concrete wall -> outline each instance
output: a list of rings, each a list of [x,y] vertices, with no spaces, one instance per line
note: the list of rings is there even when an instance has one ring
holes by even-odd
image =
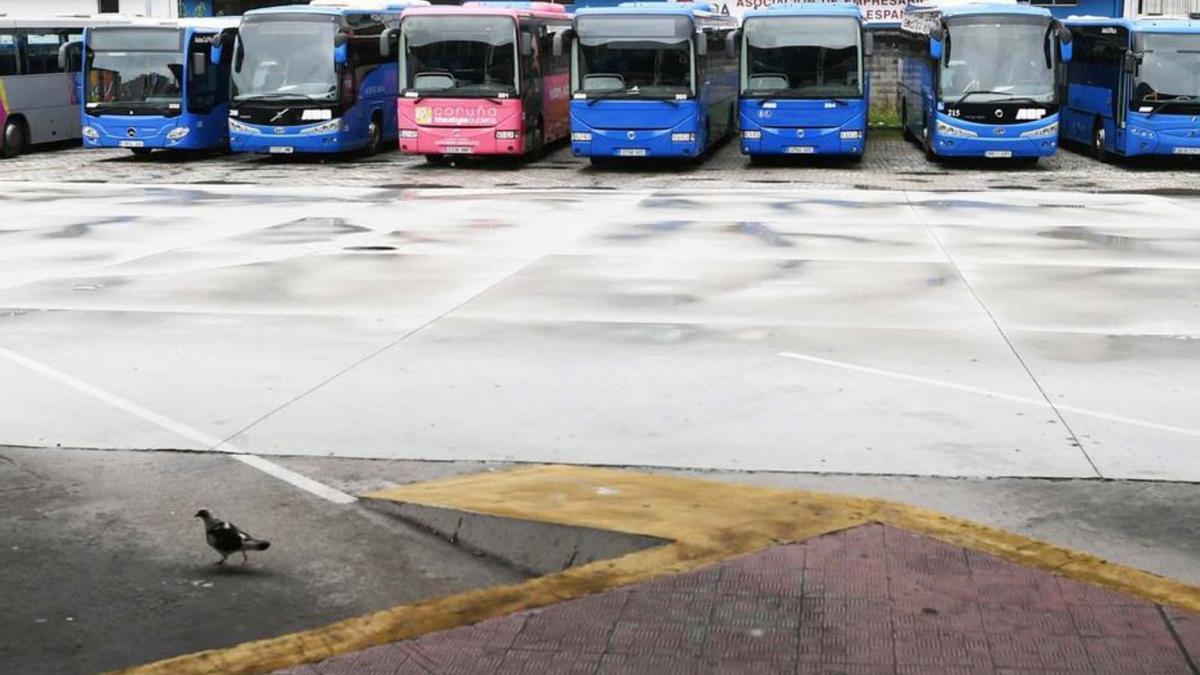
[[[79,14],[86,15],[97,14],[99,7],[99,0],[0,0],[0,14],[5,14],[11,17],[37,17],[54,16],[60,14]],[[119,11],[123,14],[149,16],[160,18],[169,18],[177,16],[177,0],[119,0]]]
[[[893,113],[897,110],[897,92],[899,73],[899,50],[900,31],[894,30],[877,29],[872,31],[874,38],[874,52],[869,62],[868,67],[871,77],[871,99],[872,117],[877,119],[880,112]]]

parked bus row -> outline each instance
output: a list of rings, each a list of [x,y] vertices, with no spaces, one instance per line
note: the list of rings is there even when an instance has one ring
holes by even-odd
[[[17,154],[31,143],[82,136],[86,147],[120,147],[134,151],[217,148],[268,154],[373,152],[387,143],[436,163],[461,155],[535,156],[547,145],[568,138],[572,154],[599,162],[632,157],[701,158],[715,142],[735,134],[741,152],[750,156],[838,154],[860,159],[866,147],[872,37],[857,6],[846,4],[777,5],[747,13],[740,22],[697,3],[635,2],[568,13],[562,5],[537,2],[468,2],[460,6],[431,6],[424,0],[316,0],[311,4],[252,10],[239,20],[111,20],[106,23],[0,23],[0,123],[5,157]],[[1090,145],[1101,159],[1150,154],[1200,155],[1200,22],[1183,19],[1054,19],[1046,9],[1010,1],[936,0],[907,6],[903,18],[898,101],[902,130],[931,157],[1039,158],[1054,155],[1061,140]],[[78,125],[66,122],[82,101]]]

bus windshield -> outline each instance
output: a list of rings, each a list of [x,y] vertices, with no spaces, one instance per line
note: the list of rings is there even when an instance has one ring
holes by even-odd
[[[1200,34],[1159,34],[1149,33],[1144,35],[1143,57],[1137,71],[1134,92],[1134,106],[1170,107],[1174,104],[1184,104],[1192,113],[1200,102]]]
[[[134,108],[148,112],[156,110],[176,111],[180,109],[183,88],[184,68],[180,32],[174,29],[158,30],[113,29],[109,30],[95,30],[89,35],[86,98],[89,110],[102,110],[107,107]]]
[[[837,17],[770,17],[747,20],[744,30],[745,44],[743,94],[749,97],[799,98],[850,97],[862,96],[859,23],[853,19]]]
[[[337,26],[335,17],[322,15],[296,16],[245,19],[239,32],[232,73],[232,92],[234,101],[271,100],[334,101],[338,96],[338,79],[334,59],[334,38]]]
[[[692,24],[688,18],[666,16],[608,17],[581,17],[578,21],[578,66],[576,90],[586,93],[589,97],[640,98],[672,98],[693,93],[692,41]]]
[[[401,65],[402,89],[451,97],[492,96],[517,93],[517,58],[516,25],[512,18],[489,16],[414,16],[405,19],[402,25]]]
[[[947,101],[977,103],[1000,102],[1019,100],[1049,104],[1055,100],[1054,61],[1057,51],[1053,46],[1049,19],[1037,17],[981,16],[948,21],[948,34],[940,74],[941,98]]]

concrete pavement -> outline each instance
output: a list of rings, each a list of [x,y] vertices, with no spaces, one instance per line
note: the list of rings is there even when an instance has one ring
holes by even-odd
[[[1200,474],[1195,418],[1200,290],[1199,234],[1188,199],[1124,195],[759,190],[610,192],[484,190],[480,191],[25,185],[0,186],[8,212],[0,264],[1,443],[32,446],[241,450],[261,454],[574,463],[716,469],[924,475],[1195,480]]]

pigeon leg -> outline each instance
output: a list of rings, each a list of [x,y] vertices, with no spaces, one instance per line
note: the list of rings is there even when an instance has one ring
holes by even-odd
[[[248,561],[248,556],[245,550],[242,551],[243,561],[243,565],[247,563]]]

